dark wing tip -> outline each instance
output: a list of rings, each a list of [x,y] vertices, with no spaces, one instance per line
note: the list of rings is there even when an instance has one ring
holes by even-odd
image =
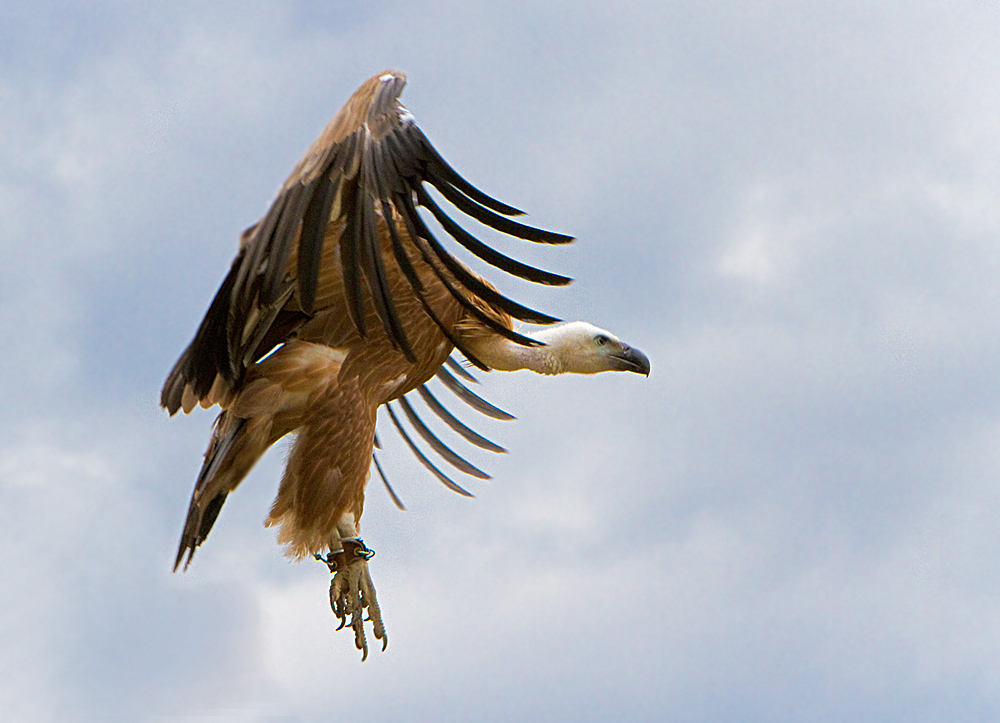
[[[402,511],[407,511],[405,506],[391,485],[378,459],[376,454],[373,453],[372,458],[375,466],[391,499],[396,507]]]
[[[430,446],[437,454],[454,467],[464,473],[477,478],[485,480],[492,479],[489,474],[470,463],[441,441],[420,418],[404,396],[397,400],[410,423],[417,432]]]
[[[477,384],[479,383],[478,379],[467,370],[454,357],[450,356],[445,361],[446,365],[454,371],[455,371],[457,375],[470,382]]]
[[[469,492],[452,480],[433,464],[419,449],[403,427],[390,404],[386,404],[385,407],[389,414],[393,424],[411,451],[420,463],[437,478],[449,489],[463,496],[470,497],[474,496]]]
[[[506,453],[505,449],[476,432],[462,422],[443,406],[425,385],[421,385],[417,390],[429,409],[433,412],[452,429],[472,444],[486,450],[496,453]]]
[[[515,420],[514,416],[490,403],[467,388],[452,375],[442,366],[437,370],[436,375],[441,382],[454,394],[460,399],[477,411],[489,417],[503,421]]]

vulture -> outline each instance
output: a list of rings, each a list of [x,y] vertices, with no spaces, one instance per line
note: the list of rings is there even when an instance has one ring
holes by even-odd
[[[485,244],[447,214],[438,198],[477,223],[506,235],[540,244],[566,244],[573,238],[529,226],[513,219],[523,213],[483,193],[460,176],[436,151],[399,99],[407,79],[402,72],[390,70],[371,77],[355,92],[297,164],[263,218],[242,234],[237,254],[194,337],[167,377],[160,399],[169,414],[217,405],[221,408],[190,502],[173,570],[187,565],[210,531],[226,499],[270,446],[288,434],[295,435],[267,522],[291,558],[314,557],[327,565],[332,576],[329,603],[343,628],[349,619],[357,648],[367,657],[366,621],[384,649],[388,640],[367,563],[373,553],[359,537],[366,488],[377,444],[376,418],[383,405],[415,456],[453,491],[469,494],[429,461],[410,437],[390,403],[395,402],[413,429],[443,458],[465,473],[487,477],[437,439],[404,396],[415,391],[430,409],[470,443],[495,451],[504,451],[460,421],[424,385],[435,376],[460,399],[486,415],[510,418],[459,381],[474,379],[452,353],[483,371],[531,370],[543,374],[625,371],[649,375],[649,359],[611,333],[582,322],[565,323],[512,300],[454,256],[429,228],[433,225],[484,263],[532,283],[561,286],[571,279],[520,262]],[[531,334],[517,329],[515,320],[545,327]],[[394,502],[403,507],[382,474]]]

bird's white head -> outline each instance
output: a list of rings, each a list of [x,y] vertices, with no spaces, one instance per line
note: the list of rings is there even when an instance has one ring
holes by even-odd
[[[577,321],[563,324],[533,333],[531,337],[546,344],[541,351],[557,363],[553,373],[567,373],[590,374],[608,371],[626,371],[650,375],[650,363],[646,355],[624,343],[615,335],[585,322]]]

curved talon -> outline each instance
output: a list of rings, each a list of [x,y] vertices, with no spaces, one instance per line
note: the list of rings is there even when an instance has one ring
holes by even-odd
[[[368,647],[363,623],[371,622],[376,639],[382,640],[382,651],[386,649],[388,641],[367,563],[374,555],[374,551],[369,548],[358,538],[341,539],[342,549],[335,553],[331,550],[326,557],[314,553],[316,559],[325,563],[333,575],[329,592],[331,609],[340,622],[336,629],[341,630],[348,626],[348,616],[350,616],[350,627],[354,633],[356,648],[362,651],[362,660],[367,659]]]

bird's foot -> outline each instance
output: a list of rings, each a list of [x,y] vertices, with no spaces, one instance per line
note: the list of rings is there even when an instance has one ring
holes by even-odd
[[[339,630],[346,626],[350,615],[350,626],[354,633],[356,647],[363,652],[362,661],[367,658],[368,648],[364,625],[367,620],[372,623],[375,638],[382,641],[382,651],[386,649],[388,641],[376,596],[376,591],[369,572],[368,561],[375,554],[358,538],[341,539],[343,549],[335,553],[331,550],[325,558],[316,553],[315,558],[325,563],[334,575],[329,590],[331,608],[340,621]],[[367,607],[368,617],[363,616]]]

